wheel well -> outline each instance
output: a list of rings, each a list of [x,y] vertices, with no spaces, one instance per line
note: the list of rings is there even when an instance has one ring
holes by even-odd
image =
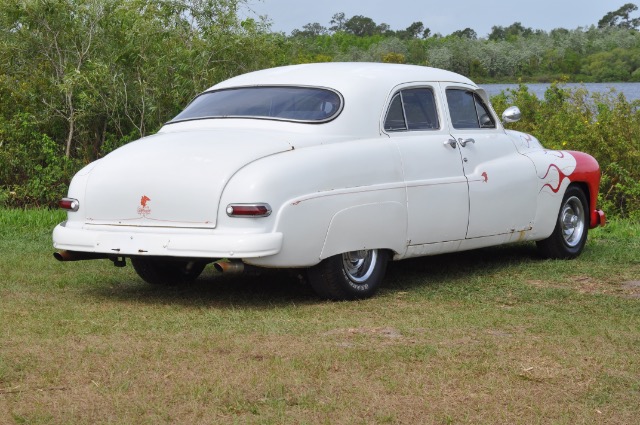
[[[582,190],[582,192],[587,199],[587,211],[585,211],[585,214],[587,222],[587,227],[591,227],[591,212],[595,207],[595,205],[591,205],[591,194],[589,191],[589,185],[585,182],[572,182],[569,186],[577,187],[578,189]]]
[[[585,182],[572,182],[568,187],[573,186],[577,187],[582,190],[585,195],[588,204],[591,204],[590,203],[590,192],[588,184]],[[588,205],[586,210],[590,211],[592,205]]]

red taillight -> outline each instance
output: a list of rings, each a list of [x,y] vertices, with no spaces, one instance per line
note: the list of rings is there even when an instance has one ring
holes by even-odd
[[[265,203],[259,203],[255,204],[229,204],[226,209],[227,215],[231,217],[265,217],[270,215],[272,211],[271,207]]]
[[[74,211],[72,212],[78,211],[79,207],[79,202],[77,199],[69,198],[64,198],[60,200],[58,204],[60,208],[70,211]]]

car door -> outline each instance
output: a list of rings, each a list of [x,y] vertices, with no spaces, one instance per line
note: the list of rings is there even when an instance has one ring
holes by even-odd
[[[478,91],[460,84],[453,85],[441,84],[447,106],[451,137],[456,140],[462,156],[462,166],[469,185],[469,219],[467,239],[511,233],[531,229],[535,215],[537,190],[534,164],[526,157],[518,153],[512,141],[496,118],[493,112]]]
[[[443,110],[437,100],[438,85],[404,86],[394,93],[384,120],[384,131],[396,145],[401,155],[407,194],[408,226],[407,232],[409,245],[417,245],[459,240],[464,239],[467,231],[468,215],[469,211],[467,182],[462,165],[460,150],[449,134],[448,128],[441,118]]]

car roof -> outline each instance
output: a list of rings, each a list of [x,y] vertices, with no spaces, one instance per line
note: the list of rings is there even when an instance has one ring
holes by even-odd
[[[335,134],[353,134],[355,128],[362,137],[379,135],[381,131],[380,121],[383,117],[392,94],[396,91],[398,86],[409,83],[426,83],[449,82],[477,89],[476,85],[466,77],[446,70],[414,65],[356,62],[332,62],[294,65],[267,69],[243,74],[216,84],[208,90],[226,89],[235,87],[276,86],[280,85],[293,86],[309,86],[331,88],[341,93],[344,99],[344,108],[337,118],[314,129],[315,133],[320,131]]]
[[[358,62],[331,62],[294,65],[279,67],[246,73],[232,78],[215,85],[209,90],[241,86],[266,85],[300,85],[328,87],[341,91],[358,86],[371,87],[373,81],[379,87],[388,90],[399,84],[410,82],[429,81],[435,81],[456,82],[476,86],[471,80],[457,73],[435,68],[413,65]]]

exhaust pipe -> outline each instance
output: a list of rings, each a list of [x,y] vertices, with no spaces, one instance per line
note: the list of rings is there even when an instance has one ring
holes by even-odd
[[[99,253],[83,252],[62,250],[58,252],[54,252],[53,257],[59,261],[77,261],[99,259],[104,259],[108,258],[107,254]]]
[[[213,265],[216,271],[227,274],[232,274],[259,275],[261,272],[261,268],[245,264],[241,261],[223,261],[215,262]]]
[[[214,268],[219,272],[237,274],[243,273],[245,269],[244,263],[237,261],[223,261],[214,263]]]

